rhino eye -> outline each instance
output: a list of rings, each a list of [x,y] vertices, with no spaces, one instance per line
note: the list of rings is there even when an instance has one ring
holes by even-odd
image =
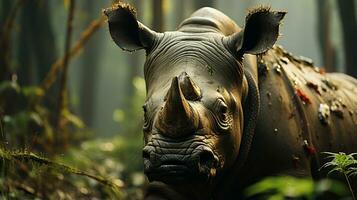
[[[219,100],[220,102],[219,101],[220,106],[219,104],[219,110],[220,114],[226,114],[228,110],[228,108],[226,104],[221,100]]]
[[[214,106],[215,108],[215,115],[214,117],[216,121],[217,127],[221,130],[228,130],[231,124],[232,118],[230,113],[229,112],[228,107],[225,102],[221,99],[218,99],[215,104]]]

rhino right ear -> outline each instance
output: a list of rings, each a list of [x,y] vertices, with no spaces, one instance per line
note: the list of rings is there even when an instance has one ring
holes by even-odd
[[[120,2],[120,3],[115,4],[110,8],[105,9],[103,12],[108,18],[109,30],[112,38],[117,45],[124,50],[129,51],[133,51],[141,49],[149,50],[151,47],[154,41],[157,36],[157,33],[151,30],[139,22],[136,18],[136,13],[134,9],[128,4]]]
[[[245,26],[243,30],[232,35],[227,37],[226,38],[227,43],[232,50],[236,55],[241,56],[246,53],[255,55],[263,53],[272,47],[276,41],[279,35],[279,28],[281,21],[285,16],[286,12],[280,11],[270,11],[270,8],[265,7],[261,7],[253,10],[248,14],[246,18],[246,22]]]

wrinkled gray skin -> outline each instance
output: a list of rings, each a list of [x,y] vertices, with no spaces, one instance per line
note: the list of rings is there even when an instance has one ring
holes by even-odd
[[[146,199],[237,199],[244,187],[265,176],[283,174],[318,177],[318,169],[323,161],[319,152],[328,151],[357,152],[357,126],[356,79],[340,74],[324,75],[316,72],[310,62],[295,57],[278,47],[272,48],[278,36],[280,20],[284,17],[285,12],[273,12],[268,9],[261,8],[251,11],[247,17],[244,29],[239,28],[232,20],[222,13],[212,8],[203,8],[197,11],[182,23],[177,31],[160,33],[156,33],[138,22],[131,8],[125,4],[118,4],[104,11],[108,17],[109,29],[114,42],[122,49],[130,51],[144,49],[148,52],[144,69],[147,93],[144,109],[145,114],[143,155],[145,173],[151,183],[148,188]],[[338,108],[340,112],[335,109],[327,117],[319,119],[318,110],[320,103],[333,104],[334,99],[341,99]],[[338,89],[332,87],[334,82]]]

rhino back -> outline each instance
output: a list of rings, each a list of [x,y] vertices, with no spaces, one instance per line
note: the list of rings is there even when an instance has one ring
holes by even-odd
[[[267,91],[271,90],[271,99],[277,98],[278,102],[269,101],[273,104],[278,104],[281,100],[285,104],[290,104],[291,109],[287,111],[286,115],[288,120],[292,118],[305,118],[306,123],[301,125],[301,136],[310,141],[318,150],[325,151],[343,151],[348,152],[353,151],[357,151],[356,140],[357,142],[357,98],[357,80],[347,75],[336,73],[326,73],[308,61],[291,55],[277,46],[272,51],[268,52],[263,58],[271,71],[265,79],[263,78],[260,85],[265,87]],[[281,96],[282,88],[285,90],[290,90],[287,97]],[[275,84],[269,89],[269,84]],[[301,107],[300,112],[297,107]]]
[[[263,144],[267,149],[262,156],[266,158],[270,157],[278,163],[279,168],[290,169],[296,173],[307,174],[316,172],[316,169],[320,168],[323,163],[321,152],[357,152],[357,98],[357,87],[356,80],[346,75],[325,73],[320,69],[315,67],[310,61],[296,57],[286,52],[281,48],[276,46],[261,57],[259,67],[260,72],[259,79],[259,86],[262,104],[261,112],[257,126],[257,131],[255,139],[255,145],[259,146]],[[274,168],[281,171],[285,170]]]
[[[219,11],[213,8],[207,7],[205,7],[200,9],[195,12],[188,18],[182,22],[178,28],[178,31],[187,32],[198,32],[196,33],[205,32],[216,32],[220,33],[224,35],[230,35],[241,30],[241,28],[230,18],[226,15]]]

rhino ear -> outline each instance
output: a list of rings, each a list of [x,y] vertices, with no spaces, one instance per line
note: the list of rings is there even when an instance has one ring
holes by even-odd
[[[228,37],[228,42],[229,46],[233,48],[237,55],[241,56],[246,53],[253,54],[260,54],[266,51],[273,46],[277,39],[279,35],[279,28],[281,21],[287,12],[280,12],[270,11],[270,9],[262,7],[250,11],[246,18],[246,22],[245,26],[243,30]]]
[[[115,4],[110,8],[105,9],[103,12],[108,18],[109,30],[112,38],[117,45],[124,50],[129,51],[134,51],[140,49],[144,49],[149,50],[153,42],[157,36],[157,33],[151,30],[139,22],[136,18],[136,13],[134,9],[128,4],[120,2],[120,3]]]

